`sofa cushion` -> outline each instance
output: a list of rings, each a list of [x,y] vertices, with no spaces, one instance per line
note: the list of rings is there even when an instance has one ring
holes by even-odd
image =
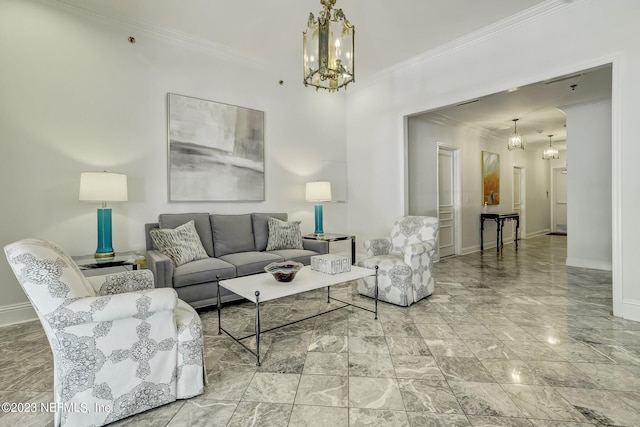
[[[265,253],[275,254],[283,258],[286,261],[296,261],[301,263],[305,265],[310,265],[310,257],[312,256],[319,255],[319,253],[314,251],[309,250],[289,249],[283,249],[281,250],[269,251]]]
[[[250,214],[232,215],[226,215],[212,214],[210,217],[211,229],[213,237],[214,252],[216,257],[220,257],[229,254],[251,251],[255,251],[255,244],[254,240],[251,216]]]
[[[269,251],[283,249],[303,249],[302,238],[300,228],[300,221],[291,221],[293,222],[282,221],[272,217],[268,219],[269,231],[269,236],[266,250]]]
[[[225,255],[219,258],[235,266],[238,276],[243,276],[260,273],[264,273],[264,267],[270,263],[284,260],[281,256],[271,253],[252,251],[254,252],[245,252]]]
[[[213,242],[211,232],[211,227],[209,219],[209,213],[182,213],[180,214],[163,214],[159,215],[159,224],[160,228],[175,228],[192,220],[194,220],[196,231],[197,231],[203,246],[208,256],[213,258],[214,254]]]
[[[151,237],[160,251],[171,259],[175,267],[197,260],[209,258],[201,242],[193,220],[186,223],[175,228],[165,228],[155,229],[150,231]]]
[[[208,258],[184,264],[174,269],[173,286],[177,288],[202,283],[214,282],[219,274],[221,279],[236,278],[236,267],[222,260],[215,258]]]
[[[253,225],[253,231],[255,242],[255,250],[260,251],[265,251],[267,246],[269,234],[268,219],[270,217],[276,218],[283,221],[287,221],[288,217],[287,213],[255,213],[251,214]]]

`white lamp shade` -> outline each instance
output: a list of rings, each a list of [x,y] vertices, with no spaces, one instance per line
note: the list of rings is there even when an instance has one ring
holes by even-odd
[[[127,183],[127,176],[124,174],[104,172],[82,172],[80,178],[79,201],[107,202],[123,202],[128,200]]]
[[[306,202],[325,202],[331,200],[331,182],[327,181],[317,181],[306,183]]]

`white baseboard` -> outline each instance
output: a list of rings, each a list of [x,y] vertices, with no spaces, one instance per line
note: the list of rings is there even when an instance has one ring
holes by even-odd
[[[475,246],[471,246],[463,248],[462,248],[459,254],[456,255],[467,255],[476,252],[480,251],[480,246],[478,245],[473,245]]]
[[[551,231],[548,229],[543,229],[545,230],[540,230],[535,232],[527,233],[525,237],[521,237],[524,239],[527,239],[536,237],[548,234]]]
[[[0,326],[5,326],[18,323],[35,320],[37,319],[37,315],[30,302],[26,302],[24,303],[14,304],[10,305],[0,306]]]
[[[605,262],[589,260],[582,259],[576,258],[571,258],[567,257],[565,262],[566,266],[578,267],[583,268],[595,269],[599,270],[612,271],[612,262]]]
[[[636,300],[627,299],[623,299],[621,317],[625,319],[636,321],[640,322],[640,301]]]

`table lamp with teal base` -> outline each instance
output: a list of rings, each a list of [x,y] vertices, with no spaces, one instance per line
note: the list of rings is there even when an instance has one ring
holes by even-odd
[[[106,202],[122,202],[128,200],[127,187],[127,178],[126,174],[110,173],[106,172],[81,172],[79,201],[83,201],[98,202],[102,203],[102,207],[97,210],[97,248],[94,254],[95,258],[108,258],[116,256],[112,244],[112,210],[106,206]]]
[[[316,181],[312,182],[306,183],[306,202],[315,202],[315,228],[314,235],[320,235],[324,234],[323,225],[323,207],[320,202],[331,201],[331,182],[327,181]]]

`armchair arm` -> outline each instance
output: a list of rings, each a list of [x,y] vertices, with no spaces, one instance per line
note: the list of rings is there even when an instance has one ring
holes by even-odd
[[[151,250],[146,252],[147,267],[153,274],[155,281],[155,287],[158,288],[173,287],[173,278],[174,268],[171,259],[157,250]]]
[[[364,245],[365,250],[368,256],[386,255],[390,253],[391,245],[390,239],[386,238],[377,238],[365,240]]]
[[[174,311],[178,300],[175,290],[171,289],[154,289],[104,296],[88,297],[75,299],[57,309],[46,316],[46,320],[54,330],[59,331],[71,326],[100,322],[105,322],[134,317],[145,318],[156,312],[167,311]]]
[[[420,264],[420,257],[423,256],[432,257],[433,253],[435,250],[435,241],[423,241],[408,245],[404,250],[404,261],[406,265],[412,266]]]
[[[423,241],[412,244],[408,245],[404,250],[405,257],[406,256],[420,255],[424,253],[431,251],[435,249],[435,241]]]
[[[95,290],[98,296],[102,296],[142,290],[154,288],[154,282],[153,273],[148,270],[134,270],[101,276],[87,277],[87,279]]]

